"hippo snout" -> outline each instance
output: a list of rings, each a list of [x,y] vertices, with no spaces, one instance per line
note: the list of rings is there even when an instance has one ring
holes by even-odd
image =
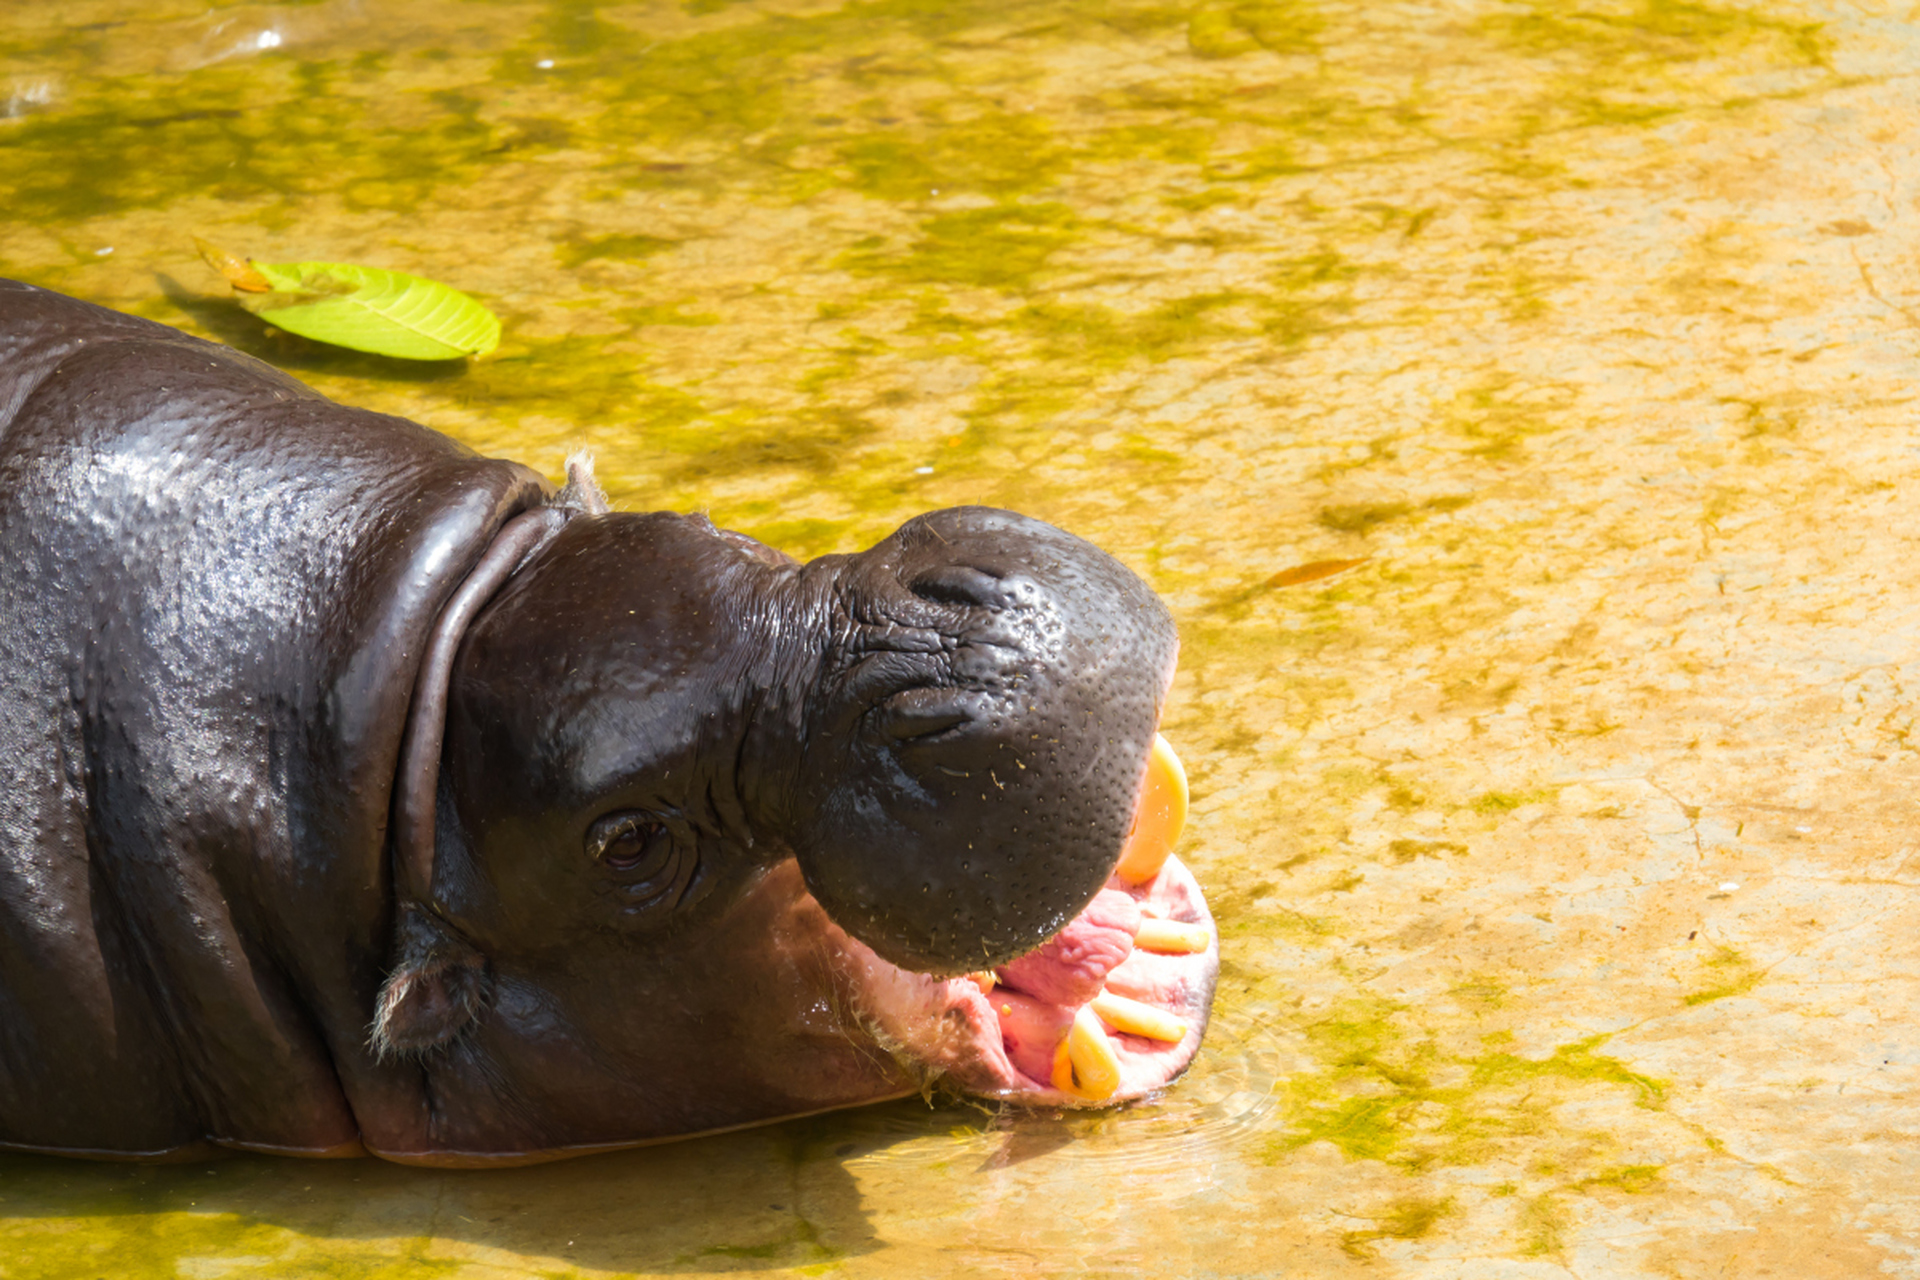
[[[1145,582],[1100,549],[1051,525],[1009,512],[969,506],[919,516],[866,552],[809,566],[831,575],[832,643],[811,703],[790,838],[809,889],[841,925],[896,966],[950,975],[1002,964],[1042,944],[1086,906],[1112,872],[1127,834],[1178,649],[1172,618]]]

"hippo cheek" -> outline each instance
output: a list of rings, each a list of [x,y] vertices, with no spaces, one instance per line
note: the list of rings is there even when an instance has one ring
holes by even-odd
[[[623,935],[568,949],[558,969],[534,963],[496,962],[494,1003],[472,1034],[451,1046],[436,1085],[445,1119],[438,1135],[453,1150],[499,1149],[501,1115],[527,1117],[508,1145],[547,1155],[710,1132],[903,1096],[917,1088],[917,1077],[874,1041],[848,1000],[843,942],[789,860],[765,870],[709,925],[642,948]],[[492,1116],[487,1129],[458,1133],[460,1116]]]
[[[1010,1102],[1054,1106],[1104,1105],[1148,1096],[1176,1078],[1190,1063],[1204,1034],[1218,965],[1218,941],[1199,886],[1174,858],[1150,882],[1133,887],[1114,880],[1046,949],[992,977],[938,978],[892,966],[840,927],[806,891],[797,863],[783,860],[757,876],[712,925],[657,948],[636,948],[628,937],[569,947],[564,969],[504,961],[497,966],[496,1000],[473,1030],[441,1051],[434,1075],[436,1153],[381,1152],[389,1158],[439,1164],[518,1163],[722,1130],[921,1093],[942,1080],[965,1092]],[[1115,1076],[1098,1094],[1085,1091],[1078,1062],[1059,1064],[1070,1026],[1097,1032]],[[1200,945],[1155,952],[1147,936],[1153,923],[1193,931]]]

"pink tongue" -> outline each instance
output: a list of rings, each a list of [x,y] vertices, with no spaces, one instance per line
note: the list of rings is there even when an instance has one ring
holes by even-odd
[[[1109,973],[1127,958],[1143,915],[1136,901],[1124,892],[1107,889],[1097,894],[1088,908],[1041,948],[998,969],[995,974],[1004,985],[1046,1003],[1068,1007],[1068,1015],[1099,993]]]
[[[1016,992],[997,990],[989,995],[999,1019],[1001,1036],[1009,1061],[1036,1084],[1047,1086],[1051,1082],[1053,1057],[1073,1021],[1075,1010],[1037,1001]]]

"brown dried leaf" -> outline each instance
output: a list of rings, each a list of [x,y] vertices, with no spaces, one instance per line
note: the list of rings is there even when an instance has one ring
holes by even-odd
[[[1264,585],[1269,588],[1280,588],[1298,585],[1331,577],[1365,563],[1372,557],[1367,556],[1354,559],[1322,560],[1305,563],[1279,572],[1267,579]]]
[[[198,237],[194,237],[194,242],[202,258],[225,278],[234,289],[249,293],[263,293],[273,290],[273,284],[256,269],[250,260],[244,260]]]

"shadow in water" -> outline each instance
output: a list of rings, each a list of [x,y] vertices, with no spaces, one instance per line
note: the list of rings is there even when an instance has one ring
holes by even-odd
[[[1025,1114],[1015,1114],[1008,1121],[993,1127],[1004,1132],[1004,1137],[994,1149],[976,1168],[978,1174],[1013,1167],[1057,1151],[1071,1143],[1079,1136],[1078,1126],[1059,1114],[1036,1112]]]
[[[127,1267],[121,1274],[170,1273],[189,1259],[280,1270],[379,1263],[381,1275],[437,1274],[459,1259],[498,1252],[563,1268],[698,1273],[805,1266],[868,1253],[880,1247],[846,1162],[951,1124],[917,1102],[918,1118],[903,1104],[790,1122],[739,1133],[517,1169],[428,1171],[369,1159],[324,1161],[239,1154],[207,1163],[139,1166],[20,1155],[0,1156],[0,1255],[27,1256],[59,1275],[65,1250],[88,1276],[111,1261]]]
[[[1131,1212],[1175,1212],[1193,1193],[1193,1169],[1204,1169],[1272,1122],[1275,1047],[1228,1005],[1218,1051],[1167,1097],[1107,1112],[1032,1111],[945,1098],[931,1108],[915,1097],[736,1133],[519,1169],[426,1171],[372,1160],[322,1161],[238,1155],[213,1163],[146,1167],[0,1155],[0,1259],[31,1258],[35,1267],[5,1273],[22,1277],[372,1274],[414,1280],[472,1266],[557,1276],[587,1271],[696,1274],[826,1266],[911,1242],[922,1227],[937,1234],[959,1204],[988,1204],[1054,1178],[1085,1186],[1123,1186]]]

